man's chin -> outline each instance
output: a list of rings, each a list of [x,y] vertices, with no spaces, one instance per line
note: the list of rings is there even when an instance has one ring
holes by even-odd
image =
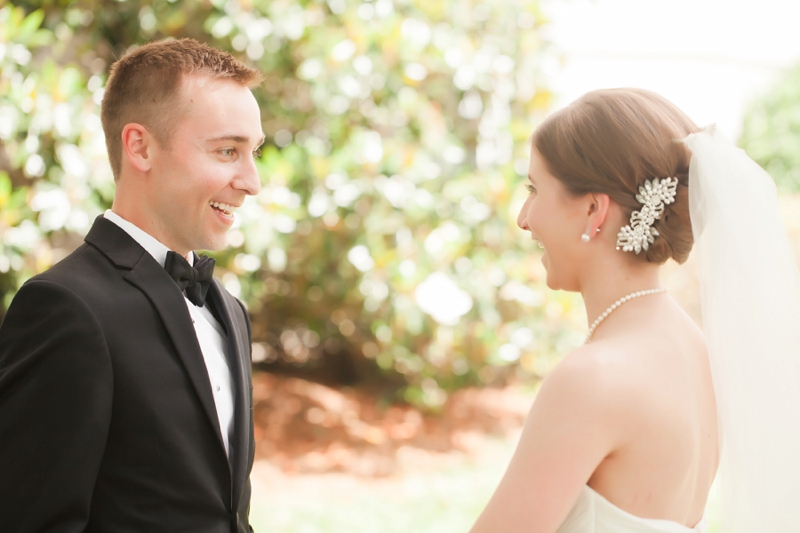
[[[229,247],[227,231],[226,233],[212,236],[207,236],[206,238],[200,239],[195,243],[196,245],[192,250],[218,251]]]

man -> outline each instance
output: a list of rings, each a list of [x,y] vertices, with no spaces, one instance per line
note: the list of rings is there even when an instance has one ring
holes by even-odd
[[[263,139],[259,108],[250,90],[260,82],[260,75],[225,53],[188,39],[157,42],[143,46],[113,64],[102,105],[102,118],[116,189],[113,208],[97,219],[81,247],[53,268],[27,282],[16,295],[0,328],[0,530],[12,532],[249,532],[250,472],[254,453],[250,367],[250,327],[242,305],[211,278],[212,259],[195,257],[193,250],[223,248],[236,208],[261,188],[253,160]]]

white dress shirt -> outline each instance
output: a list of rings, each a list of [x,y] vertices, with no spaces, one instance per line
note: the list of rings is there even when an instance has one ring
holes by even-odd
[[[229,442],[233,429],[234,397],[234,386],[229,365],[227,341],[224,331],[207,306],[197,307],[184,294],[184,299],[191,317],[203,356],[209,377],[226,453],[230,455]],[[141,229],[108,209],[103,216],[117,225],[127,233],[148,252],[163,268],[169,248]],[[193,265],[194,256],[190,253],[186,260]]]

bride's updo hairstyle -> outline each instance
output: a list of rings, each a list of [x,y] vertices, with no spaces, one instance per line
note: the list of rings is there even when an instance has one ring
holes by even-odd
[[[666,206],[661,218],[654,223],[659,235],[647,250],[638,255],[653,263],[661,264],[671,257],[680,264],[687,259],[693,244],[688,202],[688,171],[691,154],[684,144],[673,142],[700,130],[683,112],[658,94],[639,89],[610,89],[591,92],[549,117],[538,127],[533,136],[533,146],[544,160],[550,173],[560,181],[572,195],[579,196],[589,193],[605,193],[620,206],[628,220],[632,212],[643,207],[634,197],[647,179],[674,177],[679,180],[675,202]],[[612,228],[615,233],[622,228]]]

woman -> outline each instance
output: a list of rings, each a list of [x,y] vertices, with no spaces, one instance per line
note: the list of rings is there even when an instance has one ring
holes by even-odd
[[[727,445],[731,444],[728,432],[731,396],[723,396],[718,426],[718,389],[746,388],[741,377],[733,386],[722,365],[715,366],[718,336],[705,336],[663,289],[659,279],[659,266],[671,258],[682,264],[691,250],[694,234],[701,235],[710,212],[693,192],[693,217],[690,221],[689,183],[709,178],[725,182],[713,165],[698,179],[695,155],[702,161],[733,161],[736,156],[752,162],[732,148],[710,138],[676,107],[658,95],[643,90],[621,89],[592,92],[547,119],[533,135],[529,172],[529,195],[518,217],[518,225],[541,244],[549,288],[581,292],[590,324],[585,345],[568,354],[543,383],[526,422],[517,450],[495,494],[473,528],[472,533],[700,532],[705,530],[704,509],[719,464],[723,426]],[[752,512],[759,493],[788,486],[758,487],[760,481],[777,482],[780,464],[772,464],[773,478],[739,476],[734,484],[750,483],[751,492],[739,490],[737,503]],[[727,316],[722,298],[703,290],[703,311],[708,332],[708,313]],[[745,525],[751,517],[737,516],[739,531],[800,531],[800,521],[791,522],[786,511],[776,524],[793,524],[794,529],[772,529]],[[741,441],[752,432],[742,427],[732,447],[742,461],[756,441]],[[768,410],[778,418],[757,429],[777,441],[787,420]],[[792,402],[800,399],[791,380],[781,384]],[[723,336],[736,339],[738,316],[734,316]],[[798,352],[793,337],[777,348]],[[789,306],[800,327],[800,313],[790,300]],[[800,473],[796,458],[788,471]],[[756,395],[770,386],[766,377]],[[738,218],[747,221],[750,214],[740,210]],[[742,180],[748,185],[755,179],[750,174]],[[796,265],[786,284],[796,279]],[[763,211],[776,211],[773,205],[764,205]],[[738,255],[746,252],[739,242]]]

